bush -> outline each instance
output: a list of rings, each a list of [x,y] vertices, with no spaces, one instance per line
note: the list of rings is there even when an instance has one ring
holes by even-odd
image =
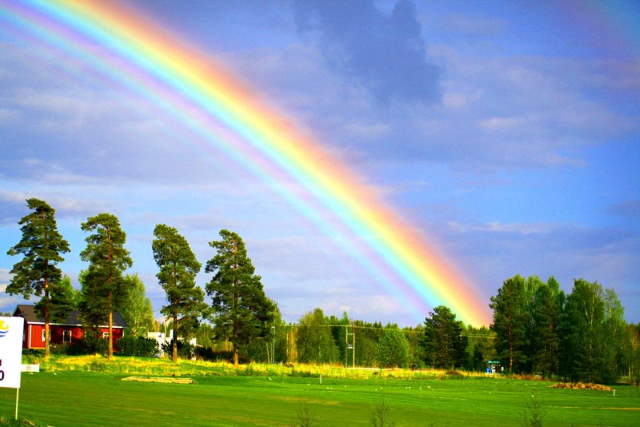
[[[402,331],[396,328],[386,328],[384,334],[378,343],[377,352],[377,360],[380,367],[406,367],[409,359],[409,347],[408,342]]]
[[[178,357],[185,359],[192,359],[195,355],[195,348],[197,347],[191,345],[187,342],[182,341],[178,340],[177,343]],[[162,351],[171,358],[172,352],[172,342],[170,341],[167,343],[162,344]]]
[[[118,354],[122,356],[156,357],[159,350],[157,342],[153,339],[143,337],[131,336],[122,337],[118,343],[119,349]]]
[[[233,351],[222,351],[214,350],[210,347],[195,346],[195,354],[196,358],[200,360],[211,361],[217,362],[224,361],[231,363],[233,362]],[[249,360],[240,355],[239,359],[241,363],[245,363]]]
[[[99,354],[106,354],[108,346],[108,342],[106,339],[94,337],[90,335],[86,335],[85,337],[79,340],[75,341],[69,345],[63,345],[60,349],[69,355]]]

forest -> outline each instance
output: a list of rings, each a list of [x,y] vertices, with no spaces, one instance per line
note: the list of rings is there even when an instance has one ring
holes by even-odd
[[[41,199],[27,199],[27,205],[31,212],[19,221],[23,238],[6,253],[21,257],[14,265],[6,292],[26,298],[39,297],[36,307],[45,320],[46,342],[45,357],[54,352],[79,354],[100,351],[113,358],[115,350],[111,335],[106,339],[90,334],[101,324],[112,324],[114,311],[122,315],[128,326],[117,355],[154,356],[158,350],[147,334],[152,331],[172,332],[174,339],[165,351],[175,361],[180,357],[232,361],[236,366],[243,362],[338,364],[353,366],[457,369],[526,375],[608,384],[623,381],[640,384],[640,325],[625,322],[623,305],[614,290],[605,288],[599,283],[576,278],[570,293],[565,293],[553,276],[545,282],[535,276],[525,278],[518,275],[507,279],[488,303],[494,314],[490,327],[476,328],[462,323],[448,307],[438,306],[426,314],[423,324],[409,327],[350,319],[346,312],[340,317],[326,314],[318,307],[293,323],[288,323],[282,317],[276,302],[267,297],[241,237],[232,231],[220,230],[219,239],[208,243],[216,254],[203,265],[210,279],[202,288],[195,281],[203,266],[196,258],[188,242],[175,228],[161,223],[155,227],[152,248],[157,268],[157,280],[165,291],[166,303],[160,311],[165,317],[162,323],[156,320],[142,280],[136,274],[124,274],[134,263],[125,247],[126,237],[116,216],[105,212],[89,218],[80,226],[88,235],[80,257],[88,266],[79,274],[80,289],[74,289],[71,280],[57,266],[70,251],[69,244],[57,229],[54,209]],[[49,345],[49,323],[65,318],[72,310],[78,310],[89,334],[82,341],[64,345]],[[197,338],[197,346],[187,344],[189,338]]]

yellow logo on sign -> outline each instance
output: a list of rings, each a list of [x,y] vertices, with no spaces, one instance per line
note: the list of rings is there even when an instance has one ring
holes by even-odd
[[[0,338],[4,337],[9,331],[9,325],[3,321],[1,319],[0,322]]]

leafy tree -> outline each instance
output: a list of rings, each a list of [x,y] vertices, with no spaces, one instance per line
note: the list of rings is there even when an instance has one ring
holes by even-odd
[[[148,332],[154,330],[154,319],[151,301],[147,298],[144,284],[137,274],[132,275],[126,275],[124,278],[128,292],[117,311],[121,314],[127,325],[127,331],[129,335],[146,338]]]
[[[604,383],[614,383],[619,375],[625,374],[625,367],[628,363],[625,359],[624,349],[627,339],[626,323],[624,319],[624,310],[620,301],[615,291],[611,289],[605,289],[603,297],[604,303],[604,321],[601,330],[601,341],[606,344],[603,349],[604,366],[602,371]]]
[[[527,302],[525,291],[525,279],[517,275],[506,280],[498,291],[498,295],[492,297],[490,306],[493,310],[493,322],[491,327],[496,333],[494,344],[498,357],[503,361],[508,361],[508,372],[521,371],[524,364],[528,345],[527,334],[528,323]]]
[[[495,333],[487,327],[476,328],[468,324],[464,332],[464,335],[467,339],[468,343],[466,352],[468,358],[466,366],[467,369],[475,371],[483,371],[486,367],[486,362],[495,358],[495,352],[493,348],[493,341],[495,338]]]
[[[456,320],[456,316],[452,313],[448,307],[442,306],[437,306],[425,320],[424,327],[424,338],[423,343],[425,350],[426,358],[426,362],[432,366],[440,368],[450,368],[463,365],[466,358],[466,351],[467,341],[466,337],[462,336],[463,328],[462,322]]]
[[[384,328],[384,334],[378,343],[377,350],[377,360],[380,367],[406,367],[409,360],[409,345],[407,339],[402,331],[397,328]]]
[[[607,316],[605,312],[605,292],[598,283],[592,283],[582,279],[576,279],[571,293],[567,298],[566,306],[561,320],[563,333],[561,343],[561,347],[564,354],[561,360],[561,373],[575,381],[579,380],[591,382],[611,382],[612,378],[610,362],[606,357],[606,346],[617,344],[608,342],[606,324]]]
[[[49,358],[50,350],[50,327],[52,302],[51,297],[51,286],[61,279],[61,270],[56,266],[65,259],[60,254],[70,252],[68,243],[58,231],[55,216],[55,210],[42,200],[31,198],[26,200],[28,208],[34,211],[20,219],[22,238],[17,244],[8,250],[7,254],[12,256],[22,255],[23,259],[16,263],[10,272],[13,276],[10,283],[6,288],[6,292],[13,295],[20,294],[26,299],[35,294],[42,297],[38,307],[45,321],[45,357]],[[57,311],[64,311],[64,305],[59,305]]]
[[[244,243],[238,234],[227,230],[221,230],[219,234],[223,240],[209,242],[210,246],[217,250],[217,254],[206,264],[206,272],[214,274],[212,279],[206,286],[207,294],[212,297],[212,307],[214,314],[216,334],[232,342],[234,354],[234,365],[238,367],[238,353],[240,349],[244,349],[252,339],[267,336],[273,323],[274,306],[264,293],[260,275],[256,275],[254,266],[248,256]]]
[[[326,318],[320,308],[316,308],[312,312],[305,314],[300,320],[296,340],[298,361],[305,363],[315,362],[316,363],[332,363],[337,361],[339,356],[338,350]]]
[[[246,349],[248,359],[252,361],[259,361],[269,363],[285,362],[287,359],[287,336],[288,328],[275,302],[270,301],[274,309],[272,313],[273,319],[272,325],[269,328],[268,333],[261,337],[255,339],[250,342]]]
[[[632,324],[627,326],[628,344],[627,348],[628,356],[628,375],[631,381],[637,385],[640,385],[640,323],[636,325]]]
[[[154,230],[155,238],[152,245],[155,260],[160,270],[156,276],[166,293],[168,302],[160,311],[164,314],[171,317],[173,330],[172,351],[172,360],[177,362],[178,352],[178,336],[189,336],[197,327],[199,318],[205,310],[204,293],[195,283],[195,278],[201,267],[185,238],[178,233],[176,229],[160,223]]]
[[[124,247],[126,239],[126,233],[121,229],[118,217],[107,213],[102,213],[88,219],[80,225],[83,231],[92,233],[86,238],[87,246],[81,253],[81,259],[90,263],[88,269],[84,272],[83,295],[81,309],[90,320],[92,325],[97,325],[106,319],[108,323],[108,358],[113,358],[113,313],[117,307],[122,306],[122,301],[126,298],[128,282],[123,279],[123,272],[133,264],[128,252]]]

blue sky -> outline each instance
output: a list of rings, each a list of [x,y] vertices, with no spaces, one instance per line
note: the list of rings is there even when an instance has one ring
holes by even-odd
[[[506,278],[516,274],[557,277],[567,292],[575,277],[596,281],[619,293],[629,321],[640,322],[640,192],[638,174],[640,155],[640,42],[611,12],[625,11],[637,28],[639,7],[631,2],[428,2],[355,0],[348,2],[317,0],[284,1],[173,1],[149,0],[134,2],[147,15],[228,66],[238,78],[256,88],[256,95],[316,136],[326,149],[339,156],[440,248],[489,299]],[[244,239],[269,296],[277,301],[286,319],[293,321],[317,306],[336,316],[346,311],[354,318],[412,324],[421,322],[339,246],[268,187],[221,153],[189,151],[189,132],[159,109],[74,57],[38,41],[20,27],[0,25],[0,218],[0,288],[9,281],[8,272],[17,259],[5,253],[20,238],[17,222],[26,212],[25,197],[42,197],[58,210],[59,227],[73,248],[61,268],[74,279],[85,266],[78,257],[85,245],[79,223],[102,210],[118,215],[125,229],[136,272],[143,278],[157,312],[164,302],[151,251],[152,229],[157,222],[175,226],[189,239],[201,263],[214,256],[208,244],[222,227],[237,231]],[[0,311],[10,311],[19,300],[0,292]],[[201,273],[200,286],[210,279]]]

